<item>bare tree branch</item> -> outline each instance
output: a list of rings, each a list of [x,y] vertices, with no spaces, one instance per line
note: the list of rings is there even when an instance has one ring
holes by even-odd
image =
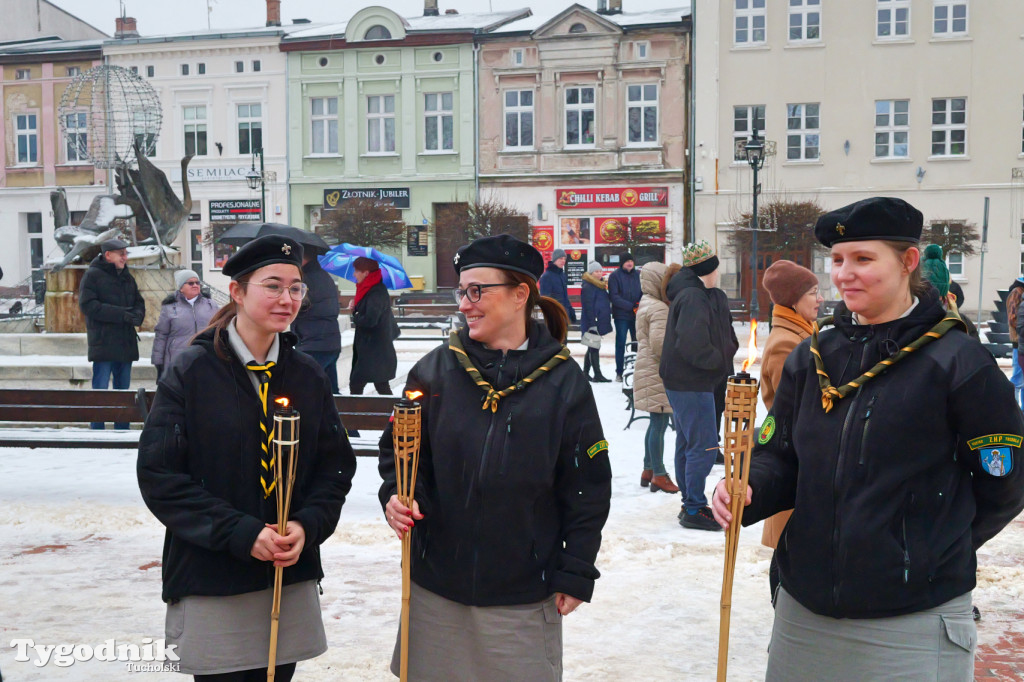
[[[401,211],[388,203],[373,199],[354,198],[346,201],[334,209],[324,211],[321,225],[318,232],[329,244],[339,244],[345,242],[355,245],[375,248],[379,250],[394,250],[402,248],[407,242],[406,226],[402,219]]]

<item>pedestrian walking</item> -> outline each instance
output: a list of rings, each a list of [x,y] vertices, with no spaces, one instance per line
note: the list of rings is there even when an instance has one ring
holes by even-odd
[[[609,293],[612,305],[612,315],[616,332],[615,343],[616,381],[621,382],[624,368],[626,339],[628,335],[633,342],[637,342],[636,329],[636,312],[642,293],[639,274],[636,270],[633,255],[627,252],[620,255],[619,259],[620,265],[609,277]]]
[[[588,268],[588,272],[584,274],[581,290],[581,332],[586,333],[591,332],[599,336],[604,336],[612,331],[610,299],[607,290],[607,283],[600,275],[601,265],[595,260]],[[600,367],[600,347],[587,347],[583,370],[590,381],[597,383],[612,381],[602,374]],[[590,376],[593,369],[593,377]]]
[[[794,508],[777,550],[780,580],[766,676],[767,682],[821,679],[823,670],[833,679],[912,679],[973,680],[977,635],[970,602],[976,579],[976,551],[1024,509],[1024,472],[1020,460],[1024,420],[1013,398],[1013,389],[986,348],[967,335],[956,311],[943,309],[935,289],[921,282],[919,244],[923,215],[903,200],[879,197],[861,201],[820,216],[815,227],[816,238],[832,252],[831,280],[843,298],[834,312],[786,361],[771,410],[760,431],[753,454],[743,524],[752,524],[785,509]],[[720,482],[713,497],[714,513],[724,526],[731,522],[728,490]]]
[[[356,293],[349,306],[352,311],[352,324],[355,329],[352,363],[349,380],[351,395],[362,395],[366,384],[371,382],[379,395],[391,395],[390,381],[397,375],[397,357],[393,341],[398,337],[398,328],[392,312],[390,295],[382,280],[382,275],[378,263],[371,258],[359,257],[354,262],[354,269],[357,282]]]
[[[296,349],[312,357],[324,370],[330,382],[332,393],[336,394],[340,393],[337,375],[337,363],[341,350],[341,336],[339,322],[340,307],[339,298],[339,290],[335,281],[321,266],[316,255],[311,249],[307,248],[303,257],[303,281],[308,285],[308,294],[290,330],[299,338]]]
[[[154,330],[155,334],[151,357],[152,363],[157,369],[159,379],[168,365],[185,349],[196,335],[207,326],[218,308],[207,293],[202,292],[200,278],[194,270],[179,270],[174,273],[175,291],[171,293],[162,301],[160,317]]]
[[[142,325],[145,315],[145,303],[127,266],[127,243],[119,239],[110,239],[101,243],[101,253],[91,262],[82,279],[79,292],[79,305],[86,322],[88,346],[88,359],[92,364],[92,389],[108,389],[112,380],[114,389],[127,389],[130,385],[132,363],[139,359],[137,326]],[[104,422],[94,422],[89,425],[93,429],[105,429]],[[116,422],[114,429],[128,429],[131,424]]]
[[[704,241],[687,245],[682,254],[682,268],[671,279],[666,288],[666,297],[670,307],[659,369],[673,413],[676,436],[675,469],[684,491],[683,507],[679,515],[679,524],[686,528],[714,531],[721,530],[706,503],[705,484],[719,450],[719,429],[716,420],[714,390],[733,370],[733,358],[739,346],[733,327],[726,297],[715,294],[719,279],[719,261],[713,247]]]
[[[320,655],[327,647],[318,594],[318,582],[324,577],[318,548],[334,531],[355,470],[355,458],[343,431],[326,376],[314,359],[294,350],[295,336],[286,331],[297,313],[306,290],[300,272],[302,247],[287,237],[265,236],[243,245],[224,265],[232,300],[217,313],[208,328],[165,370],[140,439],[137,470],[142,498],[166,529],[162,565],[162,598],[166,605],[166,644],[175,646],[181,671],[207,682],[266,679],[275,567],[284,567],[275,680],[291,680],[296,662]],[[300,415],[299,450],[295,479],[291,489],[291,518],[284,529],[278,528],[271,450],[267,449],[275,398],[285,397]]]
[[[767,339],[762,360],[760,388],[761,396],[766,408],[771,409],[786,359],[801,341],[811,336],[823,298],[820,294],[818,278],[812,271],[788,260],[778,260],[766,269],[763,278],[763,285],[768,292],[773,304],[772,328]],[[787,522],[792,512],[788,510],[774,515],[764,521],[761,544],[775,550]],[[774,551],[769,566],[769,581],[773,604],[779,582],[776,556]]]
[[[378,494],[388,523],[399,537],[413,528],[408,668],[410,680],[448,682],[487,680],[556,681],[562,677],[562,618],[592,598],[602,529],[610,509],[611,477],[607,447],[590,385],[564,345],[568,322],[562,305],[540,294],[536,283],[545,268],[539,251],[507,234],[479,239],[459,250],[454,261],[459,283],[455,293],[468,324],[415,364],[409,374],[407,390],[421,393],[424,422],[415,499],[412,510],[398,502],[391,426],[382,434],[379,469],[384,481]],[[390,670],[399,675],[399,649],[397,642]],[[537,306],[545,321],[532,319]]]
[[[673,494],[679,491],[679,487],[670,479],[663,460],[665,434],[672,412],[659,371],[669,310],[665,297],[665,285],[680,267],[677,263],[669,266],[659,262],[649,262],[640,269],[640,278],[643,294],[638,307],[636,322],[638,348],[632,389],[635,408],[650,413],[644,444],[644,458],[640,486],[649,488],[651,492],[662,491]]]
[[[564,249],[555,249],[547,266],[539,281],[539,290],[541,295],[554,299],[562,305],[566,312],[571,323],[575,324],[577,320],[574,308],[571,304],[568,293],[568,279],[564,269],[567,257]]]

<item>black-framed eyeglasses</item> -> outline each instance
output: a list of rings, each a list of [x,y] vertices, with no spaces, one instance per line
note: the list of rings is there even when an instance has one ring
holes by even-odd
[[[189,280],[191,281],[187,281],[183,284],[187,285],[192,286],[200,286],[200,282],[197,280]]]
[[[480,301],[484,289],[492,287],[509,286],[519,286],[515,283],[506,282],[504,283],[477,284],[471,284],[465,289],[453,289],[453,295],[457,304],[461,304],[463,298],[468,297],[471,302],[476,303]]]
[[[278,299],[286,290],[293,301],[301,301],[306,295],[308,288],[305,283],[297,283],[287,287],[278,282],[270,281],[264,282],[250,282],[246,283],[262,287],[266,296],[272,299]]]

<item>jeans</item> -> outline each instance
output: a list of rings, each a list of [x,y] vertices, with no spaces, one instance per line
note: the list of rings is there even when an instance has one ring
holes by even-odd
[[[1024,410],[1024,395],[1022,395],[1022,389],[1024,389],[1024,373],[1020,365],[1018,352],[1018,348],[1014,348],[1012,352],[1012,372],[1011,381],[1015,388],[1015,397],[1019,406]]]
[[[615,319],[614,323],[616,335],[615,340],[615,349],[616,375],[619,376],[623,375],[626,338],[628,332],[633,342],[636,342],[636,328],[635,319],[630,320],[622,319]]]
[[[341,352],[315,351],[302,351],[307,355],[314,359],[324,370],[329,380],[331,388],[333,394],[340,394],[339,390],[336,364]]]
[[[132,362],[97,361],[93,362],[92,389],[108,389],[112,377],[114,389],[128,389],[130,383]],[[105,428],[105,422],[91,422],[89,428],[101,430]],[[131,428],[129,423],[114,422],[114,428],[124,430]]]
[[[379,395],[393,395],[392,391],[388,382],[373,382],[374,387]],[[366,382],[357,383],[353,382],[350,382],[350,395],[362,395],[366,385]]]
[[[705,493],[706,479],[712,468],[718,449],[718,430],[715,426],[715,404],[713,392],[690,392],[665,390],[673,410],[676,437],[675,463],[677,483],[684,490],[684,505],[687,513],[695,513],[708,504]]]
[[[664,446],[664,437],[669,421],[670,413],[659,413],[651,412],[648,427],[645,438],[644,470],[653,470],[653,475],[657,476],[664,475],[666,471],[663,460]]]

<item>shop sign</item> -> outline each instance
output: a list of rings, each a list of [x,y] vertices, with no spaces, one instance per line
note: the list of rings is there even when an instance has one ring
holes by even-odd
[[[212,200],[208,201],[211,222],[243,222],[250,221],[259,222],[261,218],[261,199],[243,199],[241,200]]]
[[[666,218],[662,216],[634,216],[629,218],[623,217],[595,217],[595,244],[618,244],[626,241],[626,236],[632,233],[632,237],[629,241],[636,243],[664,243],[666,235]]]
[[[555,247],[554,244],[554,226],[533,226],[533,245],[544,257],[546,263]]]
[[[363,187],[361,188],[345,188],[325,189],[323,207],[327,209],[336,208],[350,199],[365,199],[374,200],[390,204],[396,208],[403,209],[410,209],[410,188],[380,188]]]
[[[613,187],[604,188],[556,189],[556,204],[560,209],[595,209],[668,207],[668,187]]]
[[[583,274],[587,272],[588,262],[588,251],[575,249],[573,250],[566,250],[567,257],[564,269],[568,280],[568,286],[573,287],[581,285],[583,280]]]
[[[409,225],[407,228],[407,256],[428,256],[428,233],[426,225]]]
[[[191,166],[187,168],[186,176],[189,183],[220,181],[235,181],[244,182],[248,174],[254,170],[251,166],[227,167],[213,167]],[[172,181],[181,182],[182,178],[181,168],[173,168],[172,173]]]

